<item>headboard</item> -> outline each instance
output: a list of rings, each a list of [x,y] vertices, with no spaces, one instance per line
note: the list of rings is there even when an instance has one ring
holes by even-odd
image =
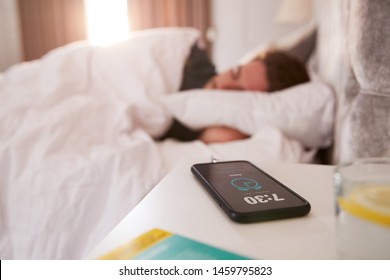
[[[317,38],[317,70],[321,78],[332,87],[336,95],[337,104],[335,120],[334,139],[330,160],[333,163],[343,163],[361,157],[377,157],[390,156],[390,27],[390,1],[376,0],[332,0],[324,1],[320,0],[315,2],[315,8],[319,24]]]

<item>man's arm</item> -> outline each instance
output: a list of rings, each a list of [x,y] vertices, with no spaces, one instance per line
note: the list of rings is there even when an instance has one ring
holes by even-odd
[[[204,130],[198,139],[202,141],[207,144],[214,143],[220,143],[238,140],[244,139],[249,137],[249,136],[235,129],[230,128],[221,126],[214,126],[204,129]]]

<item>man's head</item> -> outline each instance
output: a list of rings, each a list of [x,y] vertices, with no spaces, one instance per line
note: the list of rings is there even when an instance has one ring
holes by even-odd
[[[235,90],[264,91],[267,91],[268,87],[267,75],[266,74],[265,64],[260,60],[256,59],[248,63],[228,70],[215,76],[207,83],[205,87],[208,88],[218,89]]]
[[[278,51],[274,51],[266,54],[263,58],[259,58],[265,65],[268,84],[269,86],[267,91],[270,92],[281,90],[298,84],[308,82],[310,79],[306,69],[305,65],[297,59],[283,52]]]
[[[282,52],[270,52],[261,57],[258,57],[246,64],[233,68],[214,77],[210,82],[206,84],[206,88],[222,89],[255,91],[270,92],[280,90],[295,85],[309,81],[309,76],[304,65],[296,59]]]

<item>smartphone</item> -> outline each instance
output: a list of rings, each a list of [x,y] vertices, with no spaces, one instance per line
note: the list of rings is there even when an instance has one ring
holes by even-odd
[[[234,221],[242,223],[247,223],[279,219],[303,216],[309,213],[311,208],[310,203],[302,197],[274,178],[248,161],[227,161],[225,162],[208,163],[194,164],[191,168],[192,172],[202,185],[214,198],[227,215]]]

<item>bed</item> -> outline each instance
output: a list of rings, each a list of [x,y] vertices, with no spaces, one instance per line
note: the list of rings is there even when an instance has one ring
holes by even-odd
[[[191,28],[164,28],[137,32],[124,42],[108,47],[94,47],[85,42],[73,43],[54,50],[38,60],[17,64],[2,74],[0,82],[0,259],[80,259],[99,241],[173,168],[182,162],[208,162],[213,157],[220,160],[281,161],[309,163],[314,161],[317,150],[329,146],[332,142],[334,99],[333,91],[317,77],[313,76],[310,82],[270,95],[256,94],[252,92],[216,91],[197,89],[178,91],[183,77],[183,67],[191,48],[197,42],[199,32]],[[175,118],[194,130],[216,124],[236,127],[252,136],[248,139],[222,144],[207,145],[200,141],[181,142],[174,139],[155,141],[170,126]]]

